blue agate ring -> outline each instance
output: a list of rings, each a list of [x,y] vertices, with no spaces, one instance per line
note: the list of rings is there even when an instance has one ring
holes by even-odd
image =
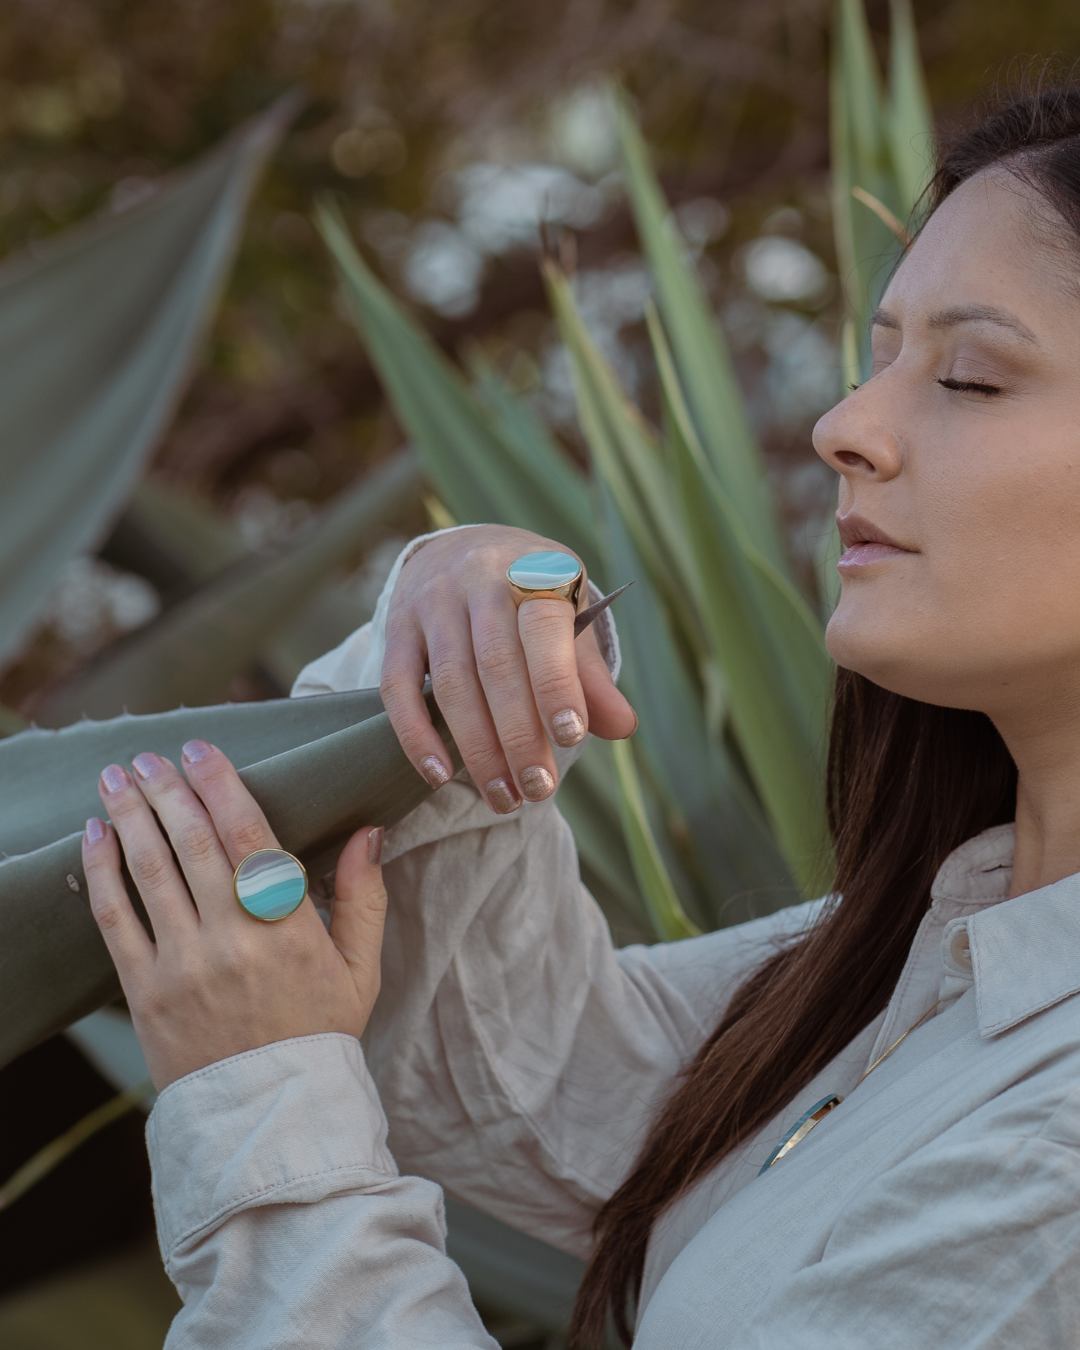
[[[264,848],[255,850],[242,859],[234,871],[233,884],[234,893],[239,904],[253,917],[261,921],[272,922],[288,917],[302,904],[308,893],[308,882],[306,869],[300,860],[285,850],[278,848]]]

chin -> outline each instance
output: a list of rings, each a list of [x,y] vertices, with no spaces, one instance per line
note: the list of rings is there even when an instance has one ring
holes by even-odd
[[[919,684],[919,670],[911,663],[912,645],[899,640],[896,629],[883,618],[878,624],[838,622],[835,613],[827,625],[824,634],[826,650],[837,666],[854,671],[882,687],[896,693],[915,698],[923,697],[913,688]]]

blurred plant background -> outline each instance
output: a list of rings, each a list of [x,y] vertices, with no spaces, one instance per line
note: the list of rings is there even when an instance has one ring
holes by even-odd
[[[445,0],[439,6],[354,0],[141,0],[7,0],[0,23],[0,259],[34,259],[35,247],[96,214],[122,212],[294,87],[306,98],[260,172],[227,279],[175,409],[146,463],[142,486],[206,505],[233,531],[236,554],[293,538],[362,479],[419,448],[426,473],[405,478],[334,579],[335,596],[358,624],[368,617],[392,558],[409,537],[469,515],[434,469],[423,425],[375,339],[395,317],[378,309],[384,293],[453,361],[513,395],[586,472],[609,439],[621,464],[643,447],[623,394],[693,467],[694,410],[678,406],[692,382],[642,237],[643,200],[627,177],[630,129],[606,85],[619,79],[727,355],[763,463],[792,581],[820,619],[829,610],[823,561],[833,529],[836,481],[812,450],[809,430],[861,363],[842,324],[891,260],[882,242],[841,262],[835,52],[846,20],[849,72],[863,74],[861,39],[885,71],[897,57],[889,26],[910,11],[936,122],[963,114],[1013,53],[1071,53],[1080,37],[1080,15],[1059,3],[1024,8],[975,0],[905,6],[796,0],[749,4],[582,1],[544,7]],[[0,1344],[24,1350],[158,1346],[177,1306],[154,1243],[140,1111],[125,1110],[72,1151],[0,1215]],[[36,716],[124,637],[160,616],[172,598],[159,573],[138,564],[118,531],[59,568],[38,619],[0,669],[0,701],[15,727]],[[122,1078],[58,1035],[1,1069],[0,1179],[113,1095]],[[679,889],[690,915],[665,906],[665,875],[678,860],[652,851],[647,829],[635,837],[634,869],[647,904],[606,907],[617,943],[673,936],[718,922],[717,908]],[[859,183],[904,215],[912,186],[878,163],[878,112],[864,103],[847,133]],[[491,1265],[476,1302],[502,1345],[534,1350],[561,1345],[557,1330],[498,1300]],[[777,854],[790,865],[724,901],[728,922],[789,901],[808,837],[794,832]],[[616,748],[592,745],[566,786],[585,862],[604,856],[582,809],[602,774],[585,760]],[[606,591],[639,572],[641,536],[618,530],[622,501],[604,499],[610,550],[632,569],[594,576]],[[235,673],[219,696],[239,701],[282,695],[272,662]],[[653,696],[635,681],[630,638],[623,686],[637,707]],[[542,239],[552,240],[572,282],[540,260]],[[627,633],[640,583],[612,611]],[[620,754],[619,785],[631,801],[638,782]],[[0,523],[12,524],[10,485],[5,486]],[[675,350],[669,379],[661,379],[667,340]]]

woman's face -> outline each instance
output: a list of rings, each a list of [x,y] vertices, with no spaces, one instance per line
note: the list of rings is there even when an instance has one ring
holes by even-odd
[[[831,658],[894,692],[923,701],[990,712],[1073,690],[1080,703],[1080,307],[1062,283],[1070,264],[1033,226],[1032,210],[1050,210],[1025,184],[998,170],[986,170],[963,182],[932,215],[895,273],[880,304],[888,323],[872,325],[872,374],[817,421],[812,434],[814,449],[838,475],[838,512],[857,511],[912,550],[842,576],[839,599],[824,634]],[[1006,309],[1033,334],[1034,342],[998,323],[985,320],[930,327],[927,317],[943,308],[975,304]],[[989,383],[1000,393],[957,392],[939,384],[940,379]]]

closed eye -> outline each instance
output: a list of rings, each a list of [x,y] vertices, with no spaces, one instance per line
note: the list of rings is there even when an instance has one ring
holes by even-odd
[[[960,391],[967,390],[989,395],[1000,393],[1000,388],[980,381],[959,381],[951,379],[938,379],[937,382],[946,388]]]
[[[973,391],[989,396],[1000,393],[1000,387],[977,381],[959,381],[948,378],[940,378],[936,381],[945,388],[958,391]],[[849,385],[849,389],[854,390],[861,388],[860,384],[854,383]]]

